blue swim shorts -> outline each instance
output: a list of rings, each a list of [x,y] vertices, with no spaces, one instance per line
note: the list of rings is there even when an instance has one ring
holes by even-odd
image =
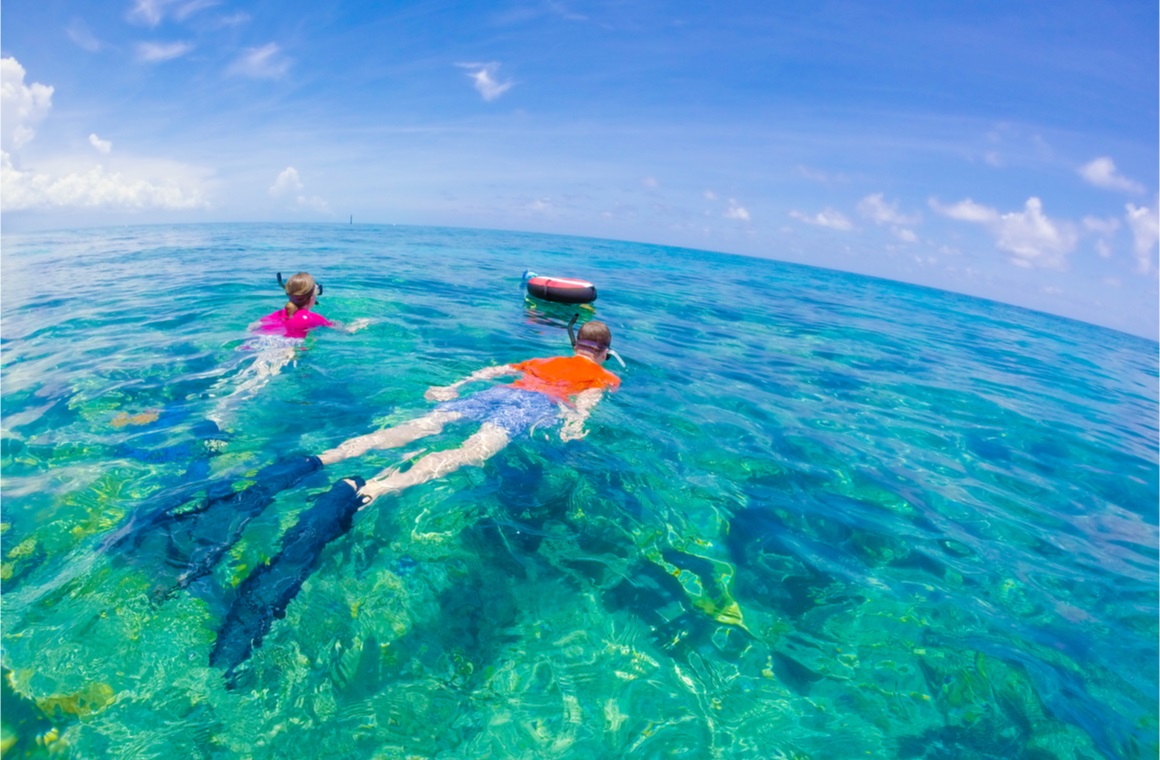
[[[490,422],[500,427],[513,439],[528,432],[536,425],[553,425],[558,419],[557,405],[545,394],[523,390],[504,385],[493,387],[467,397],[442,403],[437,407],[437,411],[457,413],[468,419],[480,422]]]

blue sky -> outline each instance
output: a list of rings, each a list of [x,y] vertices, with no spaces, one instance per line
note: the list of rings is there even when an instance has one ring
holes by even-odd
[[[1155,0],[937,3],[744,3],[632,2],[349,3],[134,0],[122,2],[9,2],[3,7],[2,220],[4,231],[130,223],[291,221],[426,224],[551,232],[677,245],[806,263],[978,295],[1104,325],[1156,339],[1158,330],[1158,10]]]

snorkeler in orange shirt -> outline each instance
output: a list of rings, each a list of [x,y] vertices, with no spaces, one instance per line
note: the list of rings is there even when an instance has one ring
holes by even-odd
[[[418,439],[440,433],[446,424],[467,420],[480,422],[480,428],[459,447],[426,454],[404,473],[392,467],[365,481],[359,477],[339,480],[309,508],[284,536],[279,553],[244,580],[221,627],[209,662],[226,669],[227,679],[232,682],[234,672],[270,630],[273,619],[281,616],[317,563],[324,545],[349,530],[355,513],[379,497],[449,474],[466,465],[481,465],[514,439],[540,426],[547,427],[563,421],[558,435],[564,442],[585,436],[583,425],[605,391],[619,387],[619,377],[601,367],[611,352],[611,333],[606,324],[593,320],[582,326],[573,342],[574,356],[537,359],[484,368],[456,383],[428,388],[426,399],[441,402],[433,411],[417,419],[347,441],[315,457],[291,461],[291,470],[306,472],[363,454],[370,450],[402,447]],[[460,399],[457,392],[464,384],[519,374],[513,383],[489,388]],[[267,487],[261,471],[252,489],[260,493],[284,486],[275,476]]]
[[[371,479],[360,491],[360,496],[373,498],[448,474],[466,464],[481,464],[519,436],[562,419],[560,439],[566,441],[584,437],[583,424],[606,390],[619,387],[619,377],[600,366],[607,360],[611,345],[611,332],[605,323],[594,320],[583,325],[576,338],[573,356],[540,359],[484,368],[451,385],[428,388],[426,399],[443,402],[432,412],[415,420],[350,440],[318,456],[325,466],[377,449],[396,448],[442,431],[445,424],[466,419],[483,423],[461,448],[435,452],[420,459],[404,474],[390,469]],[[495,386],[459,400],[458,389],[468,383],[497,378],[507,375],[521,375],[510,385]]]

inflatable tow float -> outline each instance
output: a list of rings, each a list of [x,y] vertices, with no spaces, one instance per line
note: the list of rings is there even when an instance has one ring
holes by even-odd
[[[595,286],[590,282],[578,279],[541,276],[529,271],[524,273],[524,279],[527,292],[530,296],[546,301],[569,304],[587,304],[596,300],[597,294]]]

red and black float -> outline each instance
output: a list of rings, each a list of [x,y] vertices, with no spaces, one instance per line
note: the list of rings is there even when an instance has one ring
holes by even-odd
[[[546,301],[570,304],[583,304],[590,303],[596,300],[597,296],[596,288],[592,283],[582,280],[570,278],[543,277],[530,272],[525,274],[526,290],[530,296]]]

